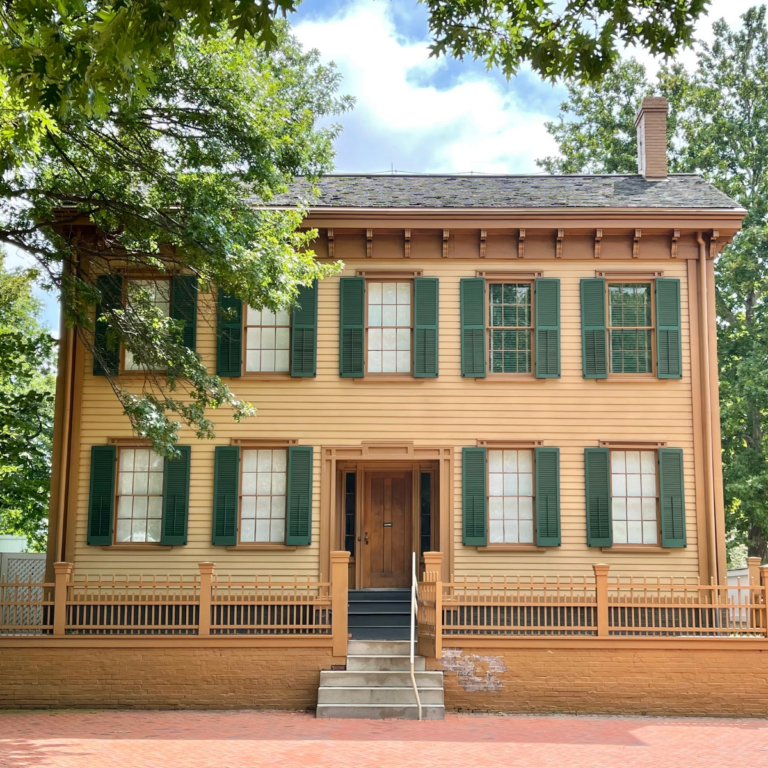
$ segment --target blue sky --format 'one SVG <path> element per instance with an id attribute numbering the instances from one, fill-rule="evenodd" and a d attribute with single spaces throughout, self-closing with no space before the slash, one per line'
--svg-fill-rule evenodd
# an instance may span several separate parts
<path id="1" fill-rule="evenodd" d="M 496 71 L 488 72 L 480 62 L 430 58 L 426 10 L 417 0 L 305 0 L 290 20 L 303 46 L 317 48 L 325 61 L 335 61 L 343 77 L 341 92 L 353 95 L 357 101 L 355 109 L 341 118 L 344 130 L 337 143 L 336 169 L 342 172 L 385 172 L 391 169 L 414 172 L 539 173 L 535 160 L 556 152 L 556 147 L 544 128 L 545 121 L 555 119 L 565 94 L 564 86 L 545 83 L 525 68 L 509 82 Z M 724 17 L 732 24 L 755 2 L 740 0 L 713 0 L 708 16 L 699 21 L 698 36 L 709 40 L 712 19 Z M 38 292 L 45 305 L 44 319 L 53 330 L 58 326 L 58 303 L 54 296 Z M 24 257 L 10 253 L 9 266 L 26 264 Z M 652 69 L 658 64 L 642 53 L 638 57 Z M 681 58 L 691 64 L 693 54 L 686 52 Z"/>

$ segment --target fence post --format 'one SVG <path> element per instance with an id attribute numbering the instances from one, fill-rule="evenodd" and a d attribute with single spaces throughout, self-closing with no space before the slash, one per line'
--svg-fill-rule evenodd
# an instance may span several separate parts
<path id="1" fill-rule="evenodd" d="M 347 657 L 348 626 L 348 573 L 350 553 L 346 551 L 331 551 L 331 604 L 333 656 L 338 657 Z"/>
<path id="2" fill-rule="evenodd" d="M 209 636 L 211 627 L 212 586 L 215 563 L 211 562 L 199 562 L 199 569 L 200 576 L 199 589 L 199 609 L 198 632 L 198 636 Z"/>
<path id="3" fill-rule="evenodd" d="M 68 586 L 73 567 L 72 563 L 64 562 L 56 562 L 54 565 L 55 581 L 54 592 L 54 609 L 53 636 L 63 636 L 66 634 L 67 612 L 67 596 Z"/>
<path id="4" fill-rule="evenodd" d="M 441 659 L 442 655 L 442 564 L 443 554 L 440 552 L 424 552 L 425 574 L 431 574 L 435 581 L 435 659 Z"/>
<path id="5" fill-rule="evenodd" d="M 610 566 L 606 564 L 593 564 L 593 568 L 595 580 L 596 609 L 597 617 L 597 633 L 598 637 L 609 637 L 608 591 L 608 583 L 607 579 Z"/>
<path id="6" fill-rule="evenodd" d="M 763 628 L 767 638 L 768 636 L 768 565 L 760 566 L 760 570 L 762 578 L 763 596 L 762 600 L 763 604 L 763 615 L 764 619 Z"/>

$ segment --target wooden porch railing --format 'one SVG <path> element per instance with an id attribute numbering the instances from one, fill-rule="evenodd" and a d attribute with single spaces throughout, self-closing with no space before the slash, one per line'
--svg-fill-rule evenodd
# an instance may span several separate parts
<path id="1" fill-rule="evenodd" d="M 21 582 L 0 582 L 0 636 L 145 635 L 251 635 L 292 637 L 341 635 L 341 642 L 332 641 L 346 652 L 347 578 L 347 553 L 333 553 L 332 577 L 337 583 L 307 578 L 279 581 L 269 577 L 246 579 L 217 576 L 214 563 L 199 563 L 199 573 L 189 576 L 99 576 L 73 577 L 71 563 L 55 563 L 55 583 Z"/>
<path id="2" fill-rule="evenodd" d="M 750 558 L 748 583 L 733 585 L 703 584 L 691 578 L 610 577 L 608 565 L 594 565 L 592 577 L 463 577 L 447 583 L 440 580 L 439 567 L 431 569 L 425 565 L 425 573 L 420 587 L 419 636 L 421 653 L 439 655 L 441 643 L 453 637 L 615 637 L 626 636 L 655 638 L 688 637 L 768 637 L 768 566 L 759 567 L 758 558 Z"/>

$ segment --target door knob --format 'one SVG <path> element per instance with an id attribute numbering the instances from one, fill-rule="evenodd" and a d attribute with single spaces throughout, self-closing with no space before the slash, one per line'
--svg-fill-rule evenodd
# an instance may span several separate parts
<path id="1" fill-rule="evenodd" d="M 369 544 L 369 536 L 368 532 L 365 532 L 365 543 L 366 545 Z"/>

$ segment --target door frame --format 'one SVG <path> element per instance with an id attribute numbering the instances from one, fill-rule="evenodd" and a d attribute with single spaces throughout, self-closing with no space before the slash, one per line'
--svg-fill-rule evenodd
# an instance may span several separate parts
<path id="1" fill-rule="evenodd" d="M 414 498 L 413 514 L 414 548 L 419 546 L 417 521 L 421 518 L 418 500 L 420 472 L 428 469 L 433 471 L 432 549 L 443 553 L 443 581 L 450 581 L 453 570 L 453 447 L 415 446 L 410 442 L 364 442 L 358 445 L 328 446 L 321 449 L 320 572 L 325 579 L 330 572 L 330 551 L 344 549 L 343 488 L 343 471 L 355 470 L 361 475 L 365 468 L 375 469 L 413 468 Z M 356 487 L 356 537 L 361 528 L 364 483 L 359 475 Z M 353 557 L 350 566 L 349 580 L 351 586 L 361 583 L 361 562 L 359 557 Z"/>

